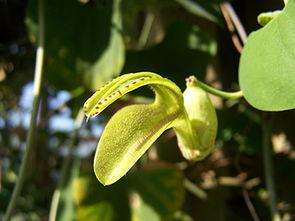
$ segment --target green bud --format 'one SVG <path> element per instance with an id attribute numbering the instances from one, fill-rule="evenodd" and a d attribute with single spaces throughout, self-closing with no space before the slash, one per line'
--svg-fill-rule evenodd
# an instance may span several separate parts
<path id="1" fill-rule="evenodd" d="M 175 128 L 178 140 L 178 144 L 183 155 L 187 159 L 196 161 L 201 160 L 211 153 L 214 148 L 214 146 L 217 130 L 217 118 L 216 114 L 215 109 L 207 93 L 202 89 L 198 85 L 197 79 L 193 75 L 187 79 L 187 87 L 183 94 L 185 111 L 184 116 L 182 122 L 178 124 Z"/>

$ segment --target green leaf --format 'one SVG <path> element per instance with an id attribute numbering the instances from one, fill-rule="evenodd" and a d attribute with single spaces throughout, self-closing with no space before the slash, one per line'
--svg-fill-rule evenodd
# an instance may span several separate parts
<path id="1" fill-rule="evenodd" d="M 82 221 L 86 221 L 91 220 L 95 221 L 96 220 L 109 221 L 113 221 L 114 219 L 114 212 L 112 206 L 109 202 L 102 201 L 102 202 L 93 205 L 87 206 L 83 206 L 78 209 L 77 220 Z"/>
<path id="2" fill-rule="evenodd" d="M 124 180 L 106 188 L 97 183 L 95 176 L 86 169 L 84 164 L 84 171 L 82 175 L 74 181 L 73 195 L 75 199 L 77 210 L 77 220 L 122 220 L 145 221 L 170 220 L 176 211 L 179 211 L 184 201 L 183 173 L 172 165 L 168 164 L 153 163 L 145 166 L 139 170 L 134 170 L 132 174 Z"/>
<path id="3" fill-rule="evenodd" d="M 130 217 L 128 195 L 126 186 L 124 182 L 120 182 L 108 188 L 105 188 L 97 182 L 97 180 L 94 174 L 84 168 L 84 174 L 74 180 L 74 186 L 72 194 L 74 197 L 76 205 L 77 219 L 82 221 L 85 220 L 129 220 Z"/>
<path id="4" fill-rule="evenodd" d="M 196 25 L 189 24 L 181 20 L 178 20 L 169 25 L 164 40 L 159 44 L 148 49 L 139 51 L 134 51 L 128 50 L 127 55 L 126 64 L 123 72 L 127 73 L 136 70 L 143 70 L 150 69 L 156 72 L 165 74 L 164 76 L 175 82 L 179 86 L 185 86 L 184 73 L 199 73 L 198 78 L 203 78 L 203 73 L 206 73 L 209 64 L 213 62 L 213 58 L 216 54 L 217 48 L 217 43 L 215 38 L 205 30 Z"/>
<path id="5" fill-rule="evenodd" d="M 112 20 L 111 34 L 108 46 L 106 48 L 98 60 L 89 71 L 86 71 L 86 76 L 85 76 L 87 84 L 92 90 L 95 90 L 102 86 L 104 83 L 112 79 L 120 74 L 123 68 L 125 61 L 125 48 L 123 38 L 121 33 L 122 31 L 122 20 L 121 15 L 120 4 L 121 0 L 114 0 Z"/>
<path id="6" fill-rule="evenodd" d="M 261 29 L 251 34 L 246 44 L 241 57 L 239 71 L 239 80 L 241 88 L 247 101 L 257 109 L 268 111 L 281 111 L 295 108 L 295 62 L 294 64 L 295 56 L 295 0 L 290 0 L 281 14 L 280 14 Z"/>
<path id="7" fill-rule="evenodd" d="M 163 220 L 171 220 L 167 218 L 171 218 L 174 213 L 175 212 L 180 209 L 183 203 L 185 191 L 183 185 L 183 175 L 181 171 L 172 166 L 168 164 L 154 164 L 145 166 L 142 170 L 137 171 L 132 177 L 132 188 L 139 194 L 141 198 L 145 203 L 149 205 L 162 217 L 167 217 Z"/>
<path id="8" fill-rule="evenodd" d="M 174 215 L 173 219 L 170 221 L 193 221 L 193 218 L 186 213 L 182 211 L 177 211 Z"/>
<path id="9" fill-rule="evenodd" d="M 121 0 L 108 1 L 103 7 L 101 4 L 84 4 L 79 1 L 66 0 L 62 1 L 56 0 L 44 0 L 45 8 L 45 22 L 46 36 L 45 40 L 46 62 L 44 68 L 50 83 L 56 87 L 63 89 L 73 90 L 85 82 L 89 88 L 95 88 L 95 84 L 106 79 L 110 79 L 115 75 L 119 74 L 124 64 L 125 49 L 122 37 L 122 26 L 120 4 Z M 28 32 L 32 41 L 36 41 L 37 28 L 37 0 L 31 0 L 29 4 L 27 15 Z M 102 78 L 98 78 L 101 74 Z"/>
<path id="10" fill-rule="evenodd" d="M 142 221 L 146 220 L 153 221 L 161 221 L 161 217 L 155 210 L 152 206 L 142 200 L 141 196 L 137 193 L 135 192 L 131 194 L 131 221 Z"/>

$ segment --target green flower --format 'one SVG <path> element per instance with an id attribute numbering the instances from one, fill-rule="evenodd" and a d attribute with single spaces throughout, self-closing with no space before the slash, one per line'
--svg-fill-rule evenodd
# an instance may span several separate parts
<path id="1" fill-rule="evenodd" d="M 197 86 L 197 81 L 193 76 L 188 79 L 186 92 L 182 93 L 178 86 L 171 81 L 156 74 L 148 72 L 140 72 L 142 73 L 129 74 L 123 75 L 106 84 L 92 96 L 88 99 L 84 105 L 84 110 L 87 117 L 93 117 L 99 114 L 112 103 L 129 92 L 146 85 L 150 86 L 153 90 L 155 94 L 155 99 L 153 103 L 132 105 L 123 108 L 114 115 L 107 124 L 103 133 L 99 141 L 94 160 L 94 170 L 97 177 L 100 182 L 105 185 L 109 185 L 115 182 L 127 173 L 127 172 L 164 131 L 171 128 L 175 130 L 177 136 L 180 149 L 184 157 L 190 160 L 198 160 L 202 159 L 212 151 L 216 134 L 217 122 L 215 110 L 206 92 Z"/>

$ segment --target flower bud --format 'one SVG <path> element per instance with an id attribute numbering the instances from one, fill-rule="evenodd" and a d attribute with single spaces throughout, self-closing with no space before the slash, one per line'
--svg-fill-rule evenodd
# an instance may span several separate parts
<path id="1" fill-rule="evenodd" d="M 217 128 L 217 118 L 216 114 L 215 109 L 207 93 L 201 88 L 198 85 L 197 79 L 193 75 L 187 79 L 187 88 L 183 93 L 185 112 L 183 121 L 178 125 L 175 128 L 178 140 L 178 144 L 182 153 L 184 157 L 188 159 L 197 161 L 202 159 L 212 152 L 214 148 L 214 143 L 216 138 Z"/>

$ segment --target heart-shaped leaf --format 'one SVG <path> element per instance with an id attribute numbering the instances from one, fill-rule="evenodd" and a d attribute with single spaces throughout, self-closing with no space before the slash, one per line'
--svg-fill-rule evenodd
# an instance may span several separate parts
<path id="1" fill-rule="evenodd" d="M 247 101 L 257 109 L 269 111 L 281 111 L 295 108 L 295 22 L 295 0 L 290 0 L 282 12 L 264 27 L 250 35 L 242 54 L 240 62 L 239 73 L 239 79 L 241 88 Z"/>

